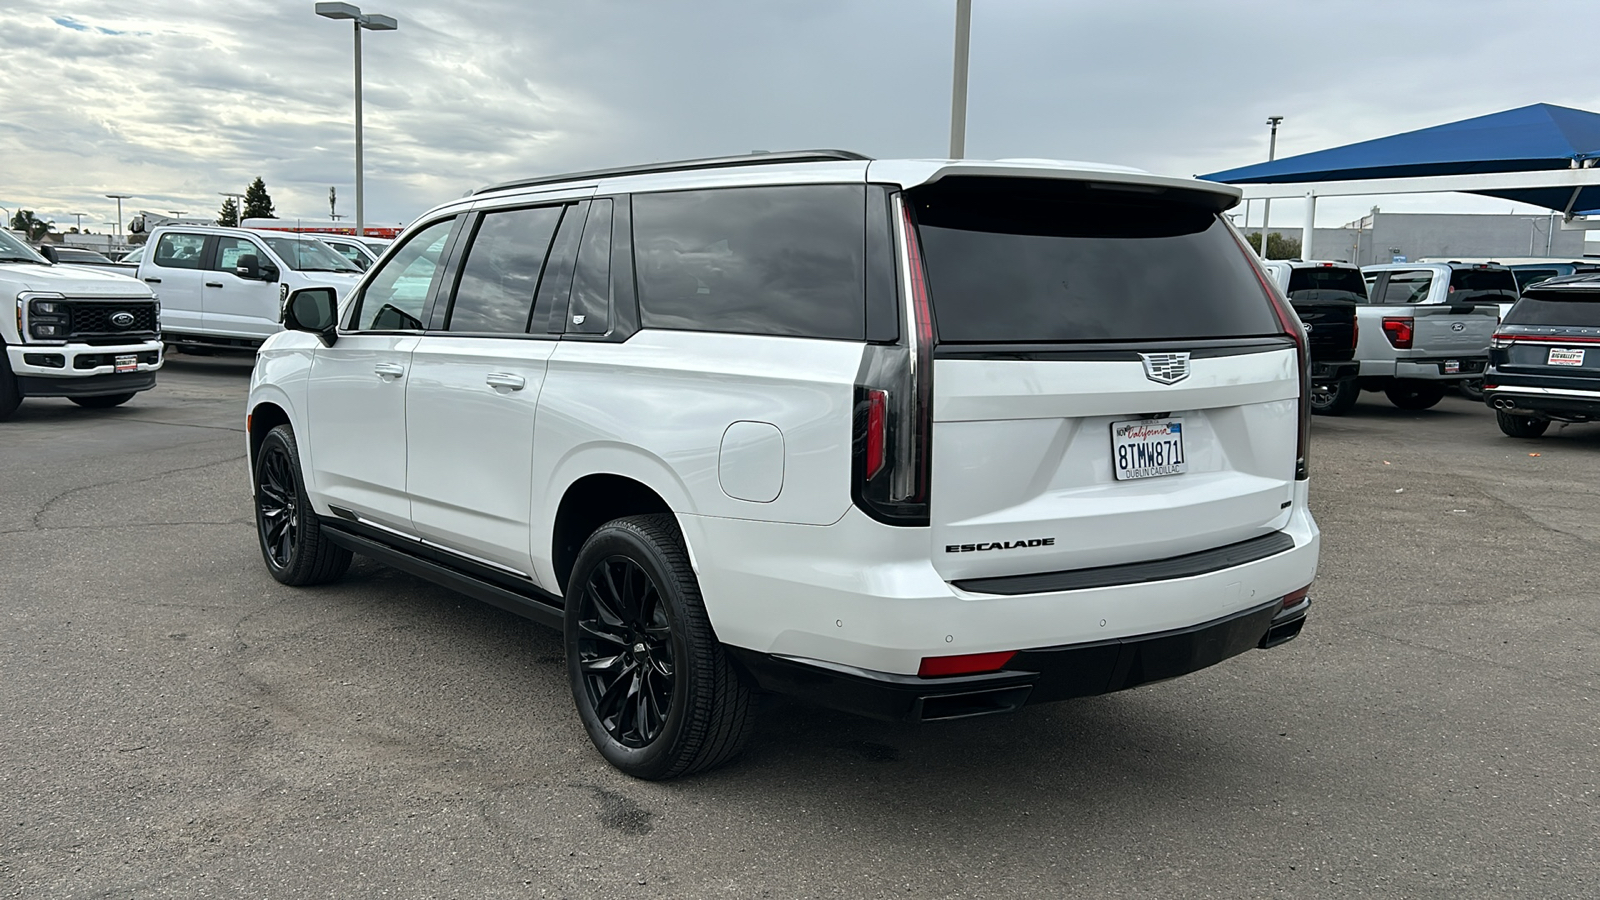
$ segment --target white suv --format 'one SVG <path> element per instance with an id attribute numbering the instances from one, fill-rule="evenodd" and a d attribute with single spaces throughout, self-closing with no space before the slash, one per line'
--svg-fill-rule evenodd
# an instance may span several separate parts
<path id="1" fill-rule="evenodd" d="M 1306 501 L 1307 363 L 1302 329 L 1223 216 L 1238 189 L 1120 168 L 1050 162 L 876 161 L 833 150 L 694 161 L 536 179 L 487 189 L 421 216 L 337 309 L 329 289 L 291 294 L 283 332 L 262 347 L 249 398 L 249 450 L 263 557 L 277 580 L 298 586 L 337 579 L 357 552 L 564 629 L 573 698 L 589 734 L 608 761 L 636 777 L 665 778 L 710 767 L 735 755 L 753 727 L 753 690 L 777 690 L 869 716 L 923 720 L 969 717 L 1168 679 L 1295 636 L 1304 622 L 1320 539 Z"/>

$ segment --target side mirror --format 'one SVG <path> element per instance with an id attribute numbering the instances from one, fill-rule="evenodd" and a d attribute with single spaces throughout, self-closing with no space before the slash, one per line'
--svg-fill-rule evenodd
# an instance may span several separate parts
<path id="1" fill-rule="evenodd" d="M 325 346 L 331 346 L 337 339 L 337 294 L 332 288 L 318 287 L 298 290 L 287 297 L 283 320 L 286 329 L 317 334 Z"/>
<path id="2" fill-rule="evenodd" d="M 261 280 L 270 282 L 279 280 L 279 269 L 273 264 L 269 262 L 261 266 L 259 272 L 259 276 Z"/>
<path id="3" fill-rule="evenodd" d="M 261 273 L 257 256 L 253 254 L 245 254 L 237 257 L 234 272 L 238 277 L 254 280 L 261 278 Z"/>

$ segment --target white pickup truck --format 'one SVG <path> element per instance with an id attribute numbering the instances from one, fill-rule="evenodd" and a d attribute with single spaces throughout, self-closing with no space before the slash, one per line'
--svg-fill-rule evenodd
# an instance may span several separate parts
<path id="1" fill-rule="evenodd" d="M 1383 391 L 1396 407 L 1411 410 L 1428 409 L 1439 402 L 1446 390 L 1466 381 L 1481 380 L 1487 365 L 1490 342 L 1498 322 L 1497 292 L 1477 289 L 1474 284 L 1500 276 L 1515 281 L 1504 266 L 1442 264 L 1385 264 L 1362 267 L 1369 299 L 1357 307 L 1359 377 L 1352 387 L 1339 391 L 1332 404 L 1346 410 L 1355 404 L 1358 390 Z"/>
<path id="2" fill-rule="evenodd" d="M 53 264 L 9 232 L 0 230 L 0 293 L 15 306 L 0 318 L 0 421 L 10 417 L 24 397 L 65 397 L 84 408 L 116 407 L 155 385 L 157 371 L 162 365 L 159 302 L 145 285 L 114 270 Z"/>
<path id="3" fill-rule="evenodd" d="M 165 318 L 165 341 L 179 347 L 254 349 L 282 328 L 282 302 L 290 292 L 308 287 L 331 287 L 342 298 L 362 271 L 324 243 L 311 236 L 215 226 L 165 225 L 152 231 L 138 266 L 138 277 L 160 294 Z"/>

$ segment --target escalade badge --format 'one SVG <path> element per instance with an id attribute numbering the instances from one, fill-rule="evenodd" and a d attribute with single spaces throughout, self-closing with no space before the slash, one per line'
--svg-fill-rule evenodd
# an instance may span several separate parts
<path id="1" fill-rule="evenodd" d="M 135 321 L 135 317 L 132 313 L 125 311 L 119 311 L 110 315 L 110 321 L 112 325 L 121 328 L 126 328 L 132 326 Z"/>
<path id="2" fill-rule="evenodd" d="M 1188 377 L 1190 356 L 1188 352 L 1176 353 L 1140 353 L 1147 378 L 1163 384 L 1173 384 Z"/>

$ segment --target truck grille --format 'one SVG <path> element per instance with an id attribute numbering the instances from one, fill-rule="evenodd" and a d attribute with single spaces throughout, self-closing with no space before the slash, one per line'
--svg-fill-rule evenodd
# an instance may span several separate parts
<path id="1" fill-rule="evenodd" d="M 66 304 L 69 318 L 68 339 L 92 344 L 118 342 L 133 339 L 144 339 L 158 336 L 157 308 L 153 302 L 145 301 L 71 301 Z M 119 313 L 126 313 L 133 320 L 118 323 Z"/>

